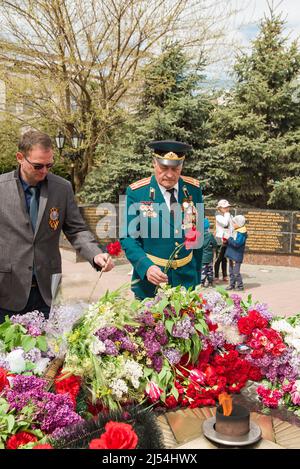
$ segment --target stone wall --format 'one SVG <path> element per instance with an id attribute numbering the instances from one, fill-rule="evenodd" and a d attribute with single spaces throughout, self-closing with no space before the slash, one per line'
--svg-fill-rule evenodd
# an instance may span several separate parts
<path id="1" fill-rule="evenodd" d="M 249 209 L 232 209 L 232 215 L 242 214 L 246 217 L 248 236 L 246 247 L 245 262 L 252 264 L 261 264 L 300 267 L 300 212 L 292 211 Z M 106 244 L 119 238 L 119 221 L 120 217 L 118 204 L 106 209 L 100 208 L 94 205 L 81 205 L 80 210 L 90 229 L 98 239 L 100 246 L 105 247 Z M 211 225 L 211 231 L 214 232 L 215 216 L 215 209 L 205 209 L 205 215 L 209 218 Z M 61 243 L 61 247 L 73 249 L 62 234 Z"/>

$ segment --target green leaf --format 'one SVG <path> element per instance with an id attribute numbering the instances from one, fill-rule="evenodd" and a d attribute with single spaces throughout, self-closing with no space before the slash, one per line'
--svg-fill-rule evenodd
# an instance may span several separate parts
<path id="1" fill-rule="evenodd" d="M 44 352 L 46 352 L 48 348 L 48 346 L 47 341 L 45 336 L 38 336 L 36 340 L 36 344 L 39 349 Z"/>
<path id="2" fill-rule="evenodd" d="M 25 352 L 27 352 L 33 348 L 34 348 L 36 344 L 36 340 L 34 337 L 28 336 L 24 336 L 21 341 L 21 344 Z"/>
<path id="3" fill-rule="evenodd" d="M 15 424 L 15 420 L 14 416 L 10 414 L 10 415 L 7 416 L 7 425 L 8 433 L 11 433 L 13 429 Z"/>
<path id="4" fill-rule="evenodd" d="M 176 400 L 178 400 L 179 394 L 178 390 L 174 385 L 171 390 L 172 395 L 174 396 Z"/>
<path id="5" fill-rule="evenodd" d="M 171 336 L 172 332 L 172 331 L 174 323 L 171 319 L 167 319 L 165 322 L 165 327 Z"/>

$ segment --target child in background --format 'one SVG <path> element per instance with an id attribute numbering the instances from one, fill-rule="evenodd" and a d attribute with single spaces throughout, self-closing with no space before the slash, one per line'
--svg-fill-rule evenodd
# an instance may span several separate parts
<path id="1" fill-rule="evenodd" d="M 226 250 L 225 255 L 229 260 L 230 284 L 225 290 L 232 290 L 236 288 L 239 290 L 244 290 L 243 280 L 240 272 L 241 264 L 242 264 L 247 236 L 247 231 L 245 226 L 246 220 L 243 215 L 238 215 L 232 218 L 232 224 L 234 231 L 233 236 L 228 238 L 227 242 L 227 246 Z"/>
<path id="2" fill-rule="evenodd" d="M 213 250 L 217 248 L 218 245 L 216 240 L 212 233 L 209 232 L 210 225 L 209 221 L 206 217 L 204 220 L 204 232 L 203 255 L 202 262 L 201 285 L 206 287 L 206 280 L 208 284 L 207 286 L 213 286 L 213 280 L 214 276 L 213 267 L 213 258 L 214 254 Z"/>

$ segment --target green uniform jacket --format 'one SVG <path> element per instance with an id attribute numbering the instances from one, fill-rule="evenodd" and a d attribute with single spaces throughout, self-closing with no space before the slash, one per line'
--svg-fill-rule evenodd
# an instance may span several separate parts
<path id="1" fill-rule="evenodd" d="M 174 220 L 170 219 L 170 213 L 165 204 L 165 200 L 154 176 L 136 182 L 128 187 L 126 193 L 126 200 L 125 217 L 121 226 L 121 244 L 128 259 L 134 267 L 132 280 L 136 281 L 131 287 L 136 297 L 143 299 L 147 297 L 154 297 L 156 286 L 148 281 L 146 275 L 148 268 L 155 263 L 147 257 L 147 254 L 168 260 L 176 247 L 184 242 L 183 215 L 180 209 L 178 216 Z M 167 273 L 170 285 L 174 286 L 181 285 L 187 287 L 194 287 L 200 283 L 202 262 L 203 226 L 203 207 L 202 194 L 199 182 L 193 178 L 181 176 L 178 182 L 178 202 L 181 206 L 188 193 L 197 209 L 199 219 L 197 227 L 201 234 L 197 245 L 197 249 L 193 249 L 193 256 L 189 263 L 176 269 L 170 268 Z M 183 247 L 178 254 L 178 260 L 184 258 L 192 252 Z M 148 216 L 149 209 L 152 209 L 152 216 Z M 164 210 L 158 210 L 160 203 Z"/>

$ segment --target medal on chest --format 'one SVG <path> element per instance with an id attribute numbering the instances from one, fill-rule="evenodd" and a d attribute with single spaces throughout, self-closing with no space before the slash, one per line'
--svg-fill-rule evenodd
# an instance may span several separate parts
<path id="1" fill-rule="evenodd" d="M 195 228 L 196 228 L 197 222 L 197 212 L 196 208 L 194 204 L 192 195 L 189 194 L 187 189 L 184 185 L 183 190 L 185 197 L 182 203 L 183 220 L 182 227 L 180 227 L 184 230 Z"/>
<path id="2" fill-rule="evenodd" d="M 54 230 L 56 230 L 58 228 L 59 224 L 59 208 L 55 207 L 51 207 L 53 208 L 50 208 L 49 217 L 49 226 Z"/>

